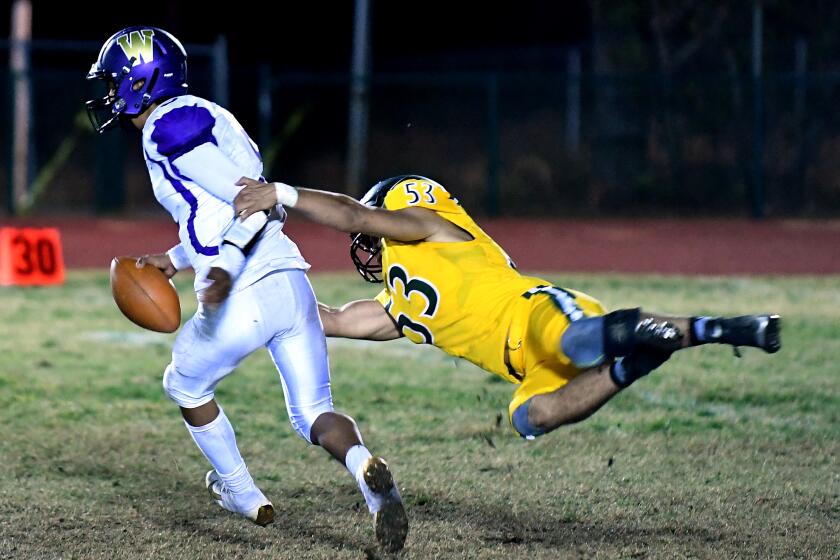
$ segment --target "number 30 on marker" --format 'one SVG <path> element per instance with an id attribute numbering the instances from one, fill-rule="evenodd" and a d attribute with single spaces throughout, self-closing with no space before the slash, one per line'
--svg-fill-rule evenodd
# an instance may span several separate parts
<path id="1" fill-rule="evenodd" d="M 60 238 L 58 230 L 54 228 L 15 228 L 5 227 L 0 229 L 0 285 L 46 285 L 59 284 L 64 281 L 64 268 Z"/>

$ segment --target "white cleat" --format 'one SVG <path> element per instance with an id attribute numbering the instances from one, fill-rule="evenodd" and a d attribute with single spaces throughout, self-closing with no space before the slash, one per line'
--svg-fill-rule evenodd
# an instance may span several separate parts
<path id="1" fill-rule="evenodd" d="M 403 548 L 408 532 L 408 521 L 402 501 L 387 463 L 384 459 L 374 456 L 366 460 L 362 468 L 362 475 L 367 486 L 376 496 L 381 505 L 373 515 L 376 539 L 386 552 L 397 552 Z"/>
<path id="2" fill-rule="evenodd" d="M 219 506 L 227 510 L 240 515 L 260 526 L 265 526 L 274 522 L 274 509 L 272 504 L 255 485 L 245 494 L 235 494 L 229 490 L 223 481 L 215 470 L 210 470 L 205 477 L 205 483 L 209 493 Z"/>

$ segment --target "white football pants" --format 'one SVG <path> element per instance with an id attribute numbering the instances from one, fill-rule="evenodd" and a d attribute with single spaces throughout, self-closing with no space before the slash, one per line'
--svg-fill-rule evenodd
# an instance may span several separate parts
<path id="1" fill-rule="evenodd" d="M 261 346 L 266 346 L 281 377 L 289 418 L 297 433 L 309 442 L 312 424 L 319 415 L 333 410 L 326 343 L 313 291 L 304 270 L 288 269 L 271 273 L 250 286 L 231 294 L 220 307 L 213 309 L 200 304 L 196 313 L 182 328 L 173 347 L 172 361 L 165 370 L 163 384 L 166 393 L 182 408 L 195 408 L 212 400 L 217 383 L 234 370 L 243 359 Z"/>

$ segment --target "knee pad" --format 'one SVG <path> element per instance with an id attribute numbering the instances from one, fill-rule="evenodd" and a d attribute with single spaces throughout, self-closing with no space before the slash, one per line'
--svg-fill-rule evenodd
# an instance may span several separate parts
<path id="1" fill-rule="evenodd" d="M 603 316 L 603 336 L 604 352 L 607 358 L 611 359 L 629 354 L 633 349 L 635 345 L 635 330 L 640 318 L 641 308 L 636 308 L 632 309 L 625 309 L 614 311 Z"/>
<path id="2" fill-rule="evenodd" d="M 543 429 L 535 426 L 530 423 L 528 419 L 528 413 L 531 400 L 530 399 L 516 408 L 511 416 L 511 422 L 514 428 L 524 439 L 531 440 L 546 433 Z"/>
<path id="3" fill-rule="evenodd" d="M 289 420 L 296 433 L 307 442 L 312 443 L 311 438 L 311 432 L 312 426 L 320 415 L 327 412 L 333 412 L 332 398 L 330 397 L 320 402 L 308 405 L 298 406 L 287 405 L 287 409 L 289 416 Z"/>
<path id="4" fill-rule="evenodd" d="M 561 337 L 561 350 L 571 361 L 574 366 L 580 369 L 596 367 L 605 361 L 604 325 L 605 317 L 599 316 L 580 319 L 571 323 Z"/>
<path id="5" fill-rule="evenodd" d="M 181 374 L 173 363 L 170 363 L 165 370 L 163 377 L 163 386 L 164 390 L 169 397 L 182 408 L 195 408 L 208 402 L 214 398 L 214 387 L 202 382 L 202 380 L 194 377 L 188 377 Z"/>

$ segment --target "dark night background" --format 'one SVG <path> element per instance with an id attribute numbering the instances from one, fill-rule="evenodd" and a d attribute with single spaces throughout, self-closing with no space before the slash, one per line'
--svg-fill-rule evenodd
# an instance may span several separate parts
<path id="1" fill-rule="evenodd" d="M 59 145 L 80 133 L 73 117 L 85 99 L 98 93 L 82 80 L 101 43 L 121 27 L 140 23 L 163 27 L 189 46 L 211 45 L 221 36 L 227 37 L 229 107 L 262 148 L 268 176 L 296 183 L 323 186 L 358 194 L 379 178 L 405 172 L 425 173 L 452 187 L 475 213 L 615 215 L 833 215 L 840 212 L 840 165 L 834 154 L 840 143 L 840 119 L 835 110 L 840 91 L 840 3 L 824 0 L 767 0 L 763 2 L 678 0 L 672 2 L 526 1 L 491 4 L 432 0 L 420 4 L 371 0 L 371 44 L 370 121 L 366 145 L 367 166 L 359 185 L 347 180 L 349 72 L 352 51 L 354 2 L 276 3 L 269 12 L 262 3 L 241 1 L 224 8 L 207 8 L 207 2 L 171 2 L 157 8 L 101 6 L 37 1 L 32 2 L 34 40 L 86 41 L 84 48 L 33 48 L 34 176 L 52 161 Z M 47 185 L 40 208 L 133 212 L 155 208 L 131 137 L 114 135 L 91 142 L 80 137 L 61 178 L 74 177 L 72 189 Z M 208 55 L 192 50 L 189 82 L 193 93 L 213 98 L 212 66 Z M 762 6 L 761 77 L 753 77 L 752 36 L 755 6 Z M 258 112 L 261 90 L 272 104 L 270 116 Z M 8 36 L 9 18 L 0 17 L 0 36 Z M 580 75 L 573 74 L 572 56 L 580 56 Z"/>
<path id="2" fill-rule="evenodd" d="M 349 0 L 333 2 L 277 2 L 267 11 L 265 2 L 236 1 L 236 9 L 207 8 L 208 3 L 191 1 L 169 2 L 157 9 L 114 10 L 109 7 L 80 9 L 79 3 L 54 3 L 35 0 L 33 8 L 33 37 L 44 39 L 70 39 L 103 41 L 112 33 L 128 25 L 147 24 L 164 28 L 186 43 L 211 43 L 221 33 L 228 38 L 231 65 L 270 61 L 283 68 L 303 70 L 346 70 L 350 62 L 354 3 Z M 371 34 L 375 67 L 387 68 L 410 57 L 438 56 L 444 53 L 486 51 L 487 59 L 503 64 L 513 64 L 507 51 L 560 45 L 585 41 L 589 26 L 589 11 L 586 2 L 523 1 L 490 7 L 485 4 L 434 0 L 417 3 L 389 2 L 371 1 Z M 8 35 L 8 19 L 3 16 L 0 35 Z"/>

